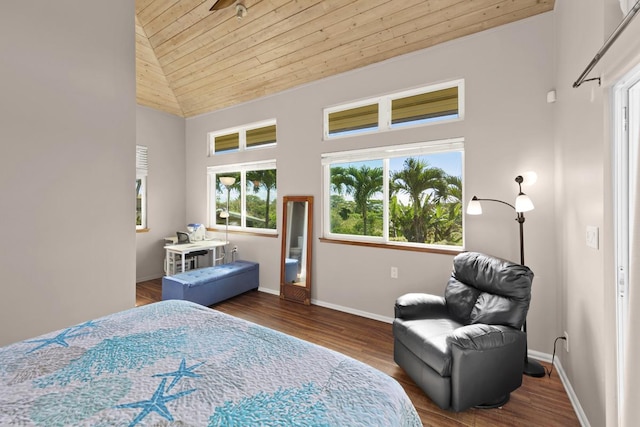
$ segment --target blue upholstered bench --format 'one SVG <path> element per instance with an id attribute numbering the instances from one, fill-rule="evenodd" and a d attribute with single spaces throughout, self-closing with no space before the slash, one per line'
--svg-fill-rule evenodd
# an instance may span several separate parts
<path id="1" fill-rule="evenodd" d="M 214 304 L 253 289 L 257 289 L 259 285 L 259 264 L 254 262 L 239 260 L 230 263 L 193 270 L 171 276 L 165 276 L 162 280 L 162 300 L 177 299 L 186 300 L 207 306 Z"/>
<path id="2" fill-rule="evenodd" d="M 292 283 L 296 281 L 298 272 L 298 259 L 286 258 L 285 261 L 285 283 Z"/>

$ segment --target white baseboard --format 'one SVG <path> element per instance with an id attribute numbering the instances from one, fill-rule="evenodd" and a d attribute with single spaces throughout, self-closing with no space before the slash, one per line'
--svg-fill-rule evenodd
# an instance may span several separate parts
<path id="1" fill-rule="evenodd" d="M 562 383 L 569 399 L 573 407 L 579 422 L 584 427 L 591 427 L 587 417 L 571 384 L 565 372 L 559 359 L 557 357 L 553 363 L 554 368 Z M 530 350 L 528 352 L 528 356 L 534 359 L 546 362 L 551 363 L 553 357 L 549 354 Z"/>
<path id="2" fill-rule="evenodd" d="M 163 277 L 163 275 L 157 276 L 159 275 L 153 275 L 151 276 L 141 277 L 137 277 L 136 279 L 136 283 L 153 280 L 158 279 Z"/>
<path id="3" fill-rule="evenodd" d="M 570 401 L 573 407 L 581 426 L 586 427 L 591 427 L 587 417 L 569 380 L 563 368 L 559 359 L 555 360 L 554 365 L 562 382 L 564 386 Z"/>
<path id="4" fill-rule="evenodd" d="M 371 319 L 379 321 L 386 323 L 393 323 L 393 318 L 391 318 L 355 309 L 334 304 L 312 299 L 311 302 L 312 304 L 331 309 L 355 315 L 362 317 Z"/>
<path id="5" fill-rule="evenodd" d="M 393 318 L 382 316 L 376 314 L 358 310 L 352 308 L 325 302 L 320 300 L 315 299 L 311 299 L 311 304 L 347 313 L 375 320 L 381 321 L 387 323 L 393 323 Z M 259 291 L 275 295 L 280 295 L 279 291 L 268 288 L 259 287 L 258 290 Z"/>
<path id="6" fill-rule="evenodd" d="M 274 295 L 279 296 L 279 291 L 268 288 L 260 287 L 259 286 L 258 291 Z"/>
<path id="7" fill-rule="evenodd" d="M 537 360 L 542 361 L 549 363 L 553 362 L 552 361 L 552 355 L 551 355 L 547 353 L 540 352 L 533 350 L 528 350 L 528 357 L 530 357 Z"/>

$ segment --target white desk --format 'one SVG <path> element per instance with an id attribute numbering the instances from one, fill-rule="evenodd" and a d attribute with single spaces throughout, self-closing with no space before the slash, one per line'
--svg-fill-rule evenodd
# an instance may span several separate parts
<path id="1" fill-rule="evenodd" d="M 206 240 L 182 244 L 168 245 L 165 246 L 165 273 L 168 275 L 172 275 L 176 273 L 176 267 L 175 256 L 181 256 L 181 272 L 185 272 L 185 259 L 187 254 L 193 252 L 205 250 L 213 252 L 213 259 L 212 264 L 215 265 L 217 258 L 215 253 L 216 253 L 217 248 L 225 246 L 227 242 L 218 239 Z"/>

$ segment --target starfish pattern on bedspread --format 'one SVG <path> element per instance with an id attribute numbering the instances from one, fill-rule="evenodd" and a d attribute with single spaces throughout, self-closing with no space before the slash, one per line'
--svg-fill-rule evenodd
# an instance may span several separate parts
<path id="1" fill-rule="evenodd" d="M 37 339 L 26 341 L 28 343 L 41 343 L 40 345 L 28 351 L 27 354 L 32 353 L 38 350 L 47 346 L 56 344 L 65 347 L 70 347 L 66 340 L 89 334 L 86 332 L 70 335 L 78 328 L 72 327 L 74 328 L 68 328 L 64 330 L 59 334 L 54 337 L 45 339 Z"/>
<path id="2" fill-rule="evenodd" d="M 165 385 L 167 381 L 167 378 L 163 378 L 160 384 L 154 393 L 151 399 L 147 400 L 118 405 L 115 408 L 123 409 L 128 408 L 141 408 L 142 410 L 129 425 L 129 427 L 133 427 L 139 423 L 148 415 L 152 412 L 155 412 L 169 421 L 174 421 L 173 417 L 165 404 L 196 391 L 196 389 L 187 390 L 171 395 L 165 395 Z"/>
<path id="3" fill-rule="evenodd" d="M 205 362 L 201 362 L 186 368 L 186 361 L 183 357 L 181 363 L 177 371 L 170 372 L 166 373 L 156 374 L 152 377 L 175 377 L 171 383 L 166 390 L 167 392 L 171 390 L 177 383 L 181 379 L 187 377 L 194 378 L 198 378 L 202 376 L 193 371 Z"/>

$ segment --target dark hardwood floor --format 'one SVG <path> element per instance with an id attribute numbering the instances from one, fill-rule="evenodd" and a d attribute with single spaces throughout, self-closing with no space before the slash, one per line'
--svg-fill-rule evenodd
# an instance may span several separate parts
<path id="1" fill-rule="evenodd" d="M 523 385 L 511 395 L 511 400 L 500 409 L 473 409 L 460 413 L 445 412 L 434 405 L 393 360 L 393 344 L 392 329 L 390 324 L 353 315 L 317 306 L 306 306 L 281 300 L 277 296 L 257 291 L 252 291 L 212 306 L 212 308 L 320 345 L 342 353 L 366 363 L 395 378 L 403 387 L 416 408 L 425 426 L 571 426 L 580 425 L 562 384 L 555 371 L 551 377 L 537 378 L 523 376 Z M 161 280 L 157 279 L 137 284 L 137 306 L 161 300 Z M 550 364 L 543 363 L 548 370 Z"/>

